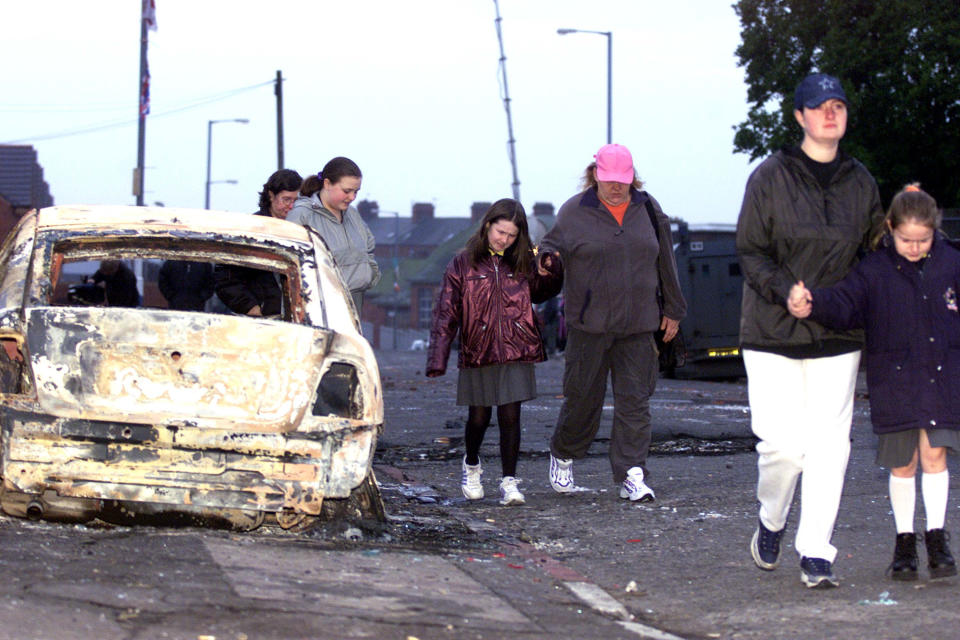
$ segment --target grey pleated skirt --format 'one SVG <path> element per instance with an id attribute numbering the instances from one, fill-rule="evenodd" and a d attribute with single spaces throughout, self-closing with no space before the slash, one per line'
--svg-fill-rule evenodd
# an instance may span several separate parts
<path id="1" fill-rule="evenodd" d="M 919 439 L 919 429 L 912 429 L 904 431 L 884 434 L 880 434 L 877 448 L 876 463 L 881 466 L 888 468 L 902 467 L 909 464 L 918 445 Z M 928 438 L 932 447 L 946 447 L 954 452 L 960 451 L 960 431 L 948 429 L 927 430 Z"/>
<path id="2" fill-rule="evenodd" d="M 529 400 L 536 397 L 535 367 L 533 363 L 512 362 L 473 368 L 459 368 L 456 404 L 462 406 L 481 406 L 490 407 Z"/>

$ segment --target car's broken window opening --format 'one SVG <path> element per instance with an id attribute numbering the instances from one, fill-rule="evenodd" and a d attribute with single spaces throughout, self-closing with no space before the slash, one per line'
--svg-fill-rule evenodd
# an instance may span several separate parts
<path id="1" fill-rule="evenodd" d="M 284 320 L 301 324 L 305 322 L 303 302 L 300 298 L 302 289 L 298 256 L 287 249 L 220 242 L 183 241 L 175 238 L 146 238 L 142 237 L 128 237 L 68 238 L 54 243 L 44 261 L 49 267 L 49 287 L 44 287 L 39 297 L 47 304 L 57 305 L 72 304 L 103 304 L 98 301 L 70 300 L 69 289 L 90 278 L 103 260 L 122 260 L 132 267 L 138 260 L 142 265 L 144 295 L 148 288 L 156 287 L 158 269 L 163 260 L 182 260 L 220 265 L 236 266 L 269 272 L 278 276 L 284 301 Z M 167 303 L 158 293 L 140 305 L 150 308 L 163 308 Z M 157 295 L 162 303 L 156 303 Z"/>

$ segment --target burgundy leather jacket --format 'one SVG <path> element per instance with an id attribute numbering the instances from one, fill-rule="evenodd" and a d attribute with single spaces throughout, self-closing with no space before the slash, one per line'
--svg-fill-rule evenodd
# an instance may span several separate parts
<path id="1" fill-rule="evenodd" d="M 535 272 L 528 276 L 516 273 L 498 256 L 486 256 L 476 265 L 471 265 L 468 253 L 462 250 L 448 265 L 434 309 L 427 360 L 426 375 L 445 373 L 452 343 L 459 329 L 461 340 L 458 359 L 459 368 L 472 368 L 515 361 L 535 363 L 546 359 L 532 304 L 545 301 L 560 292 L 563 278 L 559 261 L 555 261 L 550 275 L 541 277 Z"/>

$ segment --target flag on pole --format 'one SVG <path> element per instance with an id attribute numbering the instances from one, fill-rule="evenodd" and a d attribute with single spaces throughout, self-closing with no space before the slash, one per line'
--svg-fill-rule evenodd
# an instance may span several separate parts
<path id="1" fill-rule="evenodd" d="M 144 60 L 144 72 L 141 81 L 139 108 L 139 112 L 142 117 L 150 113 L 150 75 L 147 63 Z"/>
<path id="2" fill-rule="evenodd" d="M 157 31 L 156 12 L 155 0 L 142 0 L 142 19 L 146 23 L 148 30 Z"/>

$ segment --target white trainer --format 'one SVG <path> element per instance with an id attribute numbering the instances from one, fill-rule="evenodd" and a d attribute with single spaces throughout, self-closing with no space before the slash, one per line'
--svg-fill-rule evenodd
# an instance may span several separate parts
<path id="1" fill-rule="evenodd" d="M 519 490 L 517 486 L 520 480 L 512 476 L 506 476 L 502 478 L 500 485 L 500 504 L 504 506 L 522 505 L 526 503 L 523 495 Z"/>
<path id="2" fill-rule="evenodd" d="M 461 487 L 463 495 L 470 500 L 478 500 L 484 498 L 484 492 L 481 480 L 482 473 L 483 473 L 480 462 L 476 465 L 468 465 L 466 461 L 466 456 L 464 456 L 462 463 Z"/>
<path id="3" fill-rule="evenodd" d="M 550 457 L 549 479 L 552 487 L 556 492 L 564 493 L 576 491 L 572 469 L 573 460 L 569 459 L 555 458 L 551 452 Z"/>
<path id="4" fill-rule="evenodd" d="M 644 474 L 642 468 L 638 467 L 633 467 L 628 470 L 626 478 L 621 487 L 619 498 L 642 502 L 651 502 L 655 500 L 655 493 L 644 483 Z"/>

